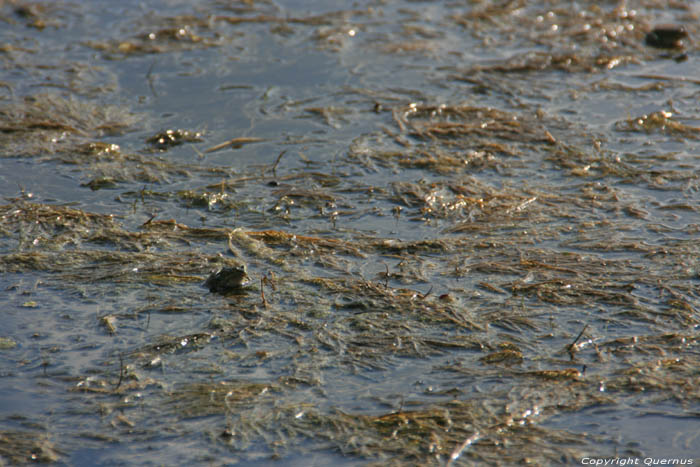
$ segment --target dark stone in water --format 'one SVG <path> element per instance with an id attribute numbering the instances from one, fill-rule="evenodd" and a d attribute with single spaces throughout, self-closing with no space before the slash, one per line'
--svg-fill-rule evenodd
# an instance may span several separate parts
<path id="1" fill-rule="evenodd" d="M 249 283 L 250 279 L 247 274 L 245 266 L 232 267 L 225 267 L 211 274 L 207 279 L 204 284 L 211 292 L 224 294 L 230 292 L 239 291 Z"/>
<path id="2" fill-rule="evenodd" d="M 656 27 L 646 35 L 645 40 L 646 44 L 652 47 L 669 49 L 676 48 L 680 48 L 684 47 L 683 39 L 689 38 L 686 30 L 683 26 L 669 25 L 665 25 Z"/>

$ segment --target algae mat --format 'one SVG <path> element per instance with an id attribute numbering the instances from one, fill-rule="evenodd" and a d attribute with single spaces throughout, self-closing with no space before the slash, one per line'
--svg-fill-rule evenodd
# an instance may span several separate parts
<path id="1" fill-rule="evenodd" d="M 101 2 L 3 2 L 0 7 L 3 76 L 0 85 L 0 284 L 4 290 L 0 342 L 0 463 L 280 465 L 450 465 L 577 464 L 604 459 L 697 463 L 700 372 L 699 152 L 698 7 L 682 2 L 453 2 L 319 2 L 302 6 L 293 1 L 161 1 L 105 7 Z M 245 265 L 250 283 L 212 294 L 203 284 L 213 271 Z"/>

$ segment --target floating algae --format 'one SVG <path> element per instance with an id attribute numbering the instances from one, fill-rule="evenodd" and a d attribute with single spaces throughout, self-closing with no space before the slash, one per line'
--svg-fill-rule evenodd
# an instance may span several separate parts
<path id="1" fill-rule="evenodd" d="M 0 415 L 0 463 L 53 462 L 80 464 L 87 453 L 100 453 L 94 462 L 130 464 L 147 456 L 168 464 L 297 462 L 300 457 L 322 463 L 473 465 L 574 463 L 587 456 L 669 456 L 692 455 L 693 433 L 682 424 L 698 400 L 698 204 L 695 65 L 647 44 L 657 18 L 668 18 L 688 33 L 679 52 L 693 56 L 698 29 L 691 6 L 679 4 L 602 5 L 587 1 L 572 5 L 483 2 L 434 5 L 400 1 L 337 11 L 316 5 L 307 14 L 266 2 L 213 2 L 205 7 L 169 4 L 157 10 L 125 3 L 117 13 L 92 5 L 11 3 L 0 6 L 5 25 L 0 46 L 6 66 L 0 110 L 4 196 L 0 210 L 0 262 L 4 295 L 2 348 L 6 407 Z M 640 415 L 665 420 L 677 444 L 634 435 L 623 421 Z"/>
<path id="2" fill-rule="evenodd" d="M 24 97 L 5 104 L 0 107 L 0 141 L 6 149 L 3 153 L 4 157 L 33 156 L 43 153 L 56 153 L 71 152 L 88 140 L 108 135 L 119 135 L 128 131 L 137 120 L 137 117 L 124 108 L 115 105 L 98 103 L 93 101 L 65 96 L 55 93 L 43 93 Z"/>

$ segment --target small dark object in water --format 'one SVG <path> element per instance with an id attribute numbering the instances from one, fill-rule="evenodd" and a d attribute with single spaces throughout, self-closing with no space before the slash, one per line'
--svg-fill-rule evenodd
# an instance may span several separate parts
<path id="1" fill-rule="evenodd" d="M 204 286 L 208 287 L 210 292 L 223 294 L 241 289 L 249 283 L 250 279 L 247 274 L 245 265 L 234 267 L 225 267 L 211 274 L 204 283 Z"/>
<path id="2" fill-rule="evenodd" d="M 646 44 L 652 47 L 672 49 L 673 48 L 683 48 L 684 44 L 683 39 L 689 38 L 686 30 L 683 26 L 669 25 L 665 25 L 656 27 L 646 35 L 645 40 Z"/>
<path id="3" fill-rule="evenodd" d="M 192 143 L 202 142 L 201 133 L 197 132 L 179 129 L 175 130 L 170 129 L 157 134 L 147 139 L 147 143 L 151 145 L 155 149 L 161 151 L 165 151 L 170 148 L 187 142 Z"/>

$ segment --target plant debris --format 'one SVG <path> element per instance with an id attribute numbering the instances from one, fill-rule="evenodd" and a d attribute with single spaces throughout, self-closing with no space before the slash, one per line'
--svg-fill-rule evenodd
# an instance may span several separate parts
<path id="1" fill-rule="evenodd" d="M 147 139 L 147 143 L 154 149 L 160 151 L 165 151 L 172 147 L 180 145 L 187 142 L 190 143 L 202 142 L 203 141 L 201 133 L 192 131 L 179 129 L 175 130 L 170 129 L 159 133 Z"/>
<path id="2" fill-rule="evenodd" d="M 100 452 L 100 463 L 129 464 L 158 450 L 158 463 L 263 463 L 313 457 L 320 463 L 375 463 L 385 465 L 496 465 L 576 463 L 586 456 L 657 456 L 658 440 L 632 438 L 624 420 L 650 415 L 673 426 L 680 457 L 695 444 L 682 423 L 700 399 L 698 364 L 700 314 L 698 121 L 693 61 L 657 70 L 676 54 L 693 55 L 698 28 L 692 7 L 678 2 L 598 3 L 456 2 L 439 6 L 400 0 L 360 9 L 289 11 L 272 2 L 214 2 L 104 11 L 92 4 L 11 2 L 0 5 L 4 26 L 0 48 L 6 73 L 0 86 L 0 121 L 4 190 L 0 208 L 0 263 L 5 301 L 0 351 L 5 362 L 3 393 L 9 404 L 0 418 L 0 463 L 80 463 L 85 452 Z M 667 16 L 674 26 L 649 26 Z M 620 426 L 608 426 L 611 413 Z"/>

